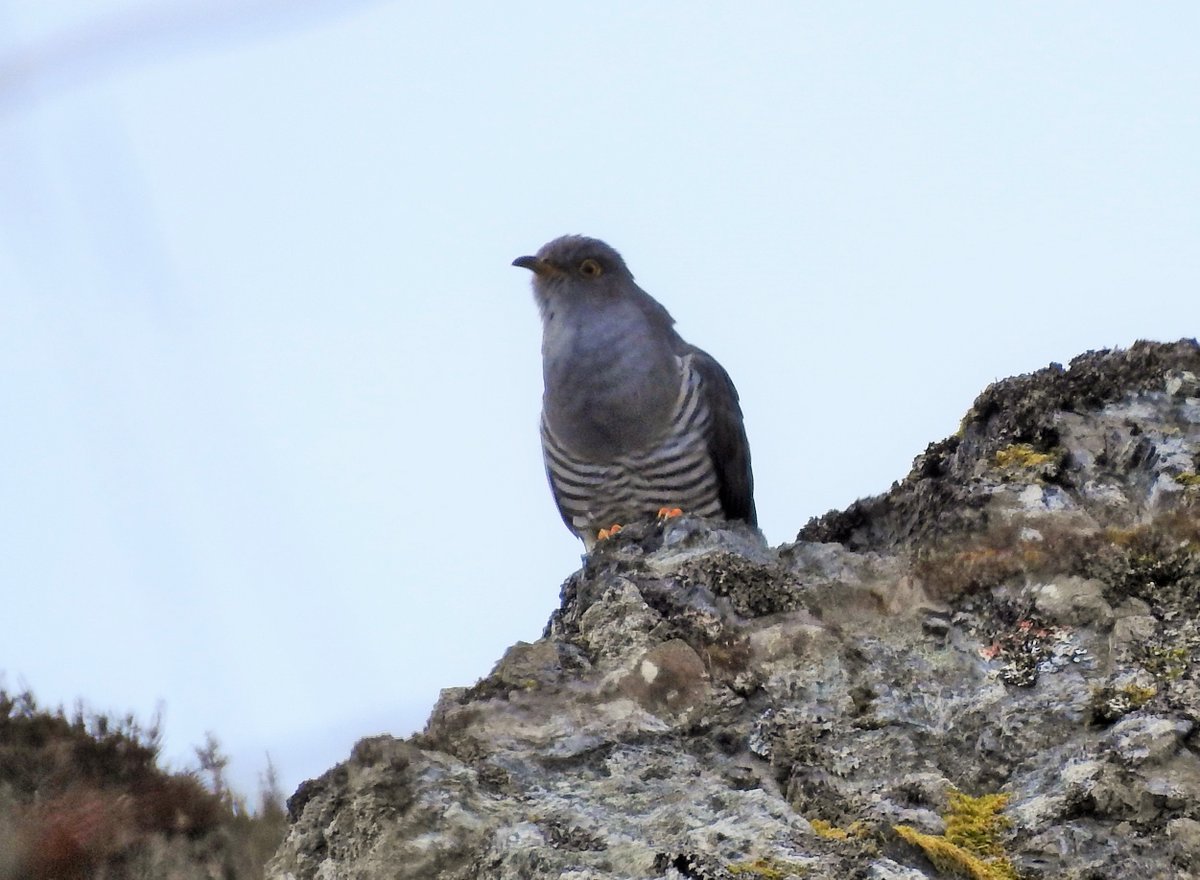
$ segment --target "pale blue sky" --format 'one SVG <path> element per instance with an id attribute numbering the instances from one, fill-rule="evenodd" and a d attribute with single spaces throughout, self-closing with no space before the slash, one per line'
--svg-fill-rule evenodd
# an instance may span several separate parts
<path id="1" fill-rule="evenodd" d="M 0 0 L 0 586 L 7 623 L 0 658 L 9 686 L 27 683 L 44 699 L 148 714 L 165 701 L 168 758 L 181 765 L 211 729 L 235 757 L 234 778 L 250 789 L 269 749 L 288 789 L 344 757 L 358 736 L 419 728 L 441 687 L 473 683 L 514 640 L 537 638 L 581 549 L 559 521 L 543 479 L 536 424 L 540 395 L 539 323 L 525 274 L 508 263 L 563 232 L 600 236 L 622 251 L 641 284 L 672 311 L 684 336 L 722 360 L 743 394 L 762 526 L 772 544 L 791 539 L 809 517 L 886 489 L 930 442 L 945 437 L 987 383 L 1096 348 L 1200 333 L 1200 7 L 1193 3 L 658 4 L 464 3 L 414 11 L 406 4 L 59 2 Z"/>

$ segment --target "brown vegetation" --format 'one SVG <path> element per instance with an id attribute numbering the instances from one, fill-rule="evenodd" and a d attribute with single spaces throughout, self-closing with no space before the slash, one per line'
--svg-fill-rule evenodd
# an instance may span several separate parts
<path id="1" fill-rule="evenodd" d="M 0 688 L 0 850 L 0 879 L 65 880 L 101 875 L 113 878 L 130 877 L 140 856 L 149 851 L 187 850 L 184 861 L 201 852 L 205 861 L 219 864 L 226 878 L 256 878 L 282 836 L 286 822 L 272 768 L 268 768 L 258 808 L 253 814 L 229 789 L 222 774 L 226 762 L 214 737 L 197 751 L 198 770 L 170 773 L 157 765 L 161 734 L 158 719 L 144 727 L 132 715 L 119 719 L 78 708 L 72 713 L 41 708 L 29 692 L 12 694 Z"/>

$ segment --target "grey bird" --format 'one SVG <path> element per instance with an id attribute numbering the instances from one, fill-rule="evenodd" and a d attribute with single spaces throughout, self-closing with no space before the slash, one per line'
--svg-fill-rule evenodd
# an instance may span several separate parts
<path id="1" fill-rule="evenodd" d="M 533 271 L 532 287 L 542 320 L 544 392 L 540 433 L 550 487 L 564 522 L 590 549 L 619 525 L 680 512 L 757 524 L 749 449 L 737 392 L 725 369 L 710 355 L 681 339 L 667 310 L 638 286 L 619 253 L 601 240 L 573 235 L 552 240 L 534 255 L 518 257 L 512 264 Z"/>

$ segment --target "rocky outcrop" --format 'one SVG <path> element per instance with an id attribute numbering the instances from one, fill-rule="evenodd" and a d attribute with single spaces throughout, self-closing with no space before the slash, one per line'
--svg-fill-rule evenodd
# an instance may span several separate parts
<path id="1" fill-rule="evenodd" d="M 445 690 L 424 731 L 408 740 L 379 737 L 361 741 L 346 762 L 302 786 L 289 802 L 292 830 L 267 872 L 272 878 L 877 878 L 1182 878 L 1200 876 L 1200 759 L 1197 755 L 1200 641 L 1200 347 L 1184 342 L 1086 354 L 1070 364 L 995 384 L 980 395 L 957 436 L 933 445 L 891 491 L 808 523 L 795 543 L 771 550 L 752 531 L 682 518 L 660 525 L 634 525 L 599 547 L 562 587 L 562 601 L 537 643 L 516 645 L 475 686 Z"/>

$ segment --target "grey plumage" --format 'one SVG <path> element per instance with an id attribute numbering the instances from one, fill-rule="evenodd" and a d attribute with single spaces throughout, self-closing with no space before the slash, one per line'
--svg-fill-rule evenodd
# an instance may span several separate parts
<path id="1" fill-rule="evenodd" d="M 652 517 L 662 508 L 679 508 L 687 513 L 756 523 L 750 455 L 737 393 L 725 370 L 711 356 L 680 338 L 666 309 L 638 287 L 620 255 L 603 241 L 579 236 L 564 236 L 543 246 L 535 256 L 519 257 L 513 264 L 533 271 L 533 290 L 543 321 L 543 366 L 545 387 L 541 426 L 543 450 L 550 485 L 564 522 L 591 549 L 599 529 Z"/>

